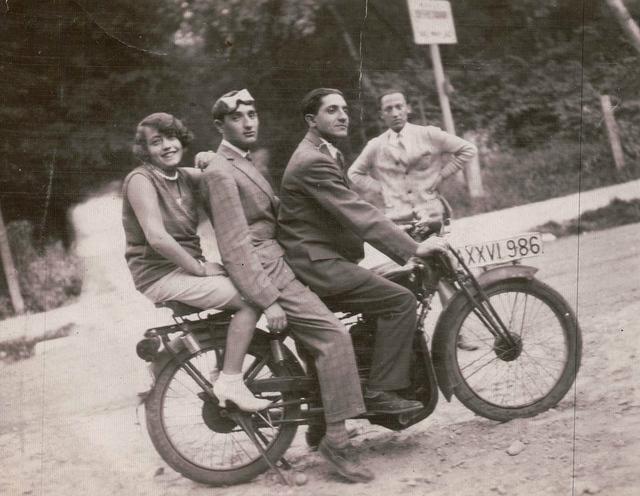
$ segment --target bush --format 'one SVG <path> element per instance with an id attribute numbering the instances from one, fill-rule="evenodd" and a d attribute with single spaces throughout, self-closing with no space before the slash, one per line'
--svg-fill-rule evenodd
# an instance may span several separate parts
<path id="1" fill-rule="evenodd" d="M 493 152 L 482 159 L 482 173 L 485 198 L 471 202 L 465 186 L 450 179 L 442 186 L 442 191 L 452 205 L 456 217 L 460 217 L 525 204 L 589 190 L 633 179 L 639 177 L 639 171 L 632 164 L 628 164 L 627 170 L 620 174 L 616 172 L 606 143 L 580 143 L 557 139 L 549 141 L 537 149 L 517 149 Z"/>
<path id="2" fill-rule="evenodd" d="M 584 212 L 579 219 L 575 218 L 561 224 L 552 220 L 534 229 L 543 232 L 549 232 L 558 237 L 580 234 L 587 232 L 605 229 L 640 222 L 640 199 L 636 199 L 627 201 L 616 198 L 608 205 L 597 209 Z"/>
<path id="3" fill-rule="evenodd" d="M 26 310 L 36 312 L 48 310 L 61 306 L 80 294 L 82 284 L 80 260 L 77 256 L 66 250 L 61 241 L 50 241 L 38 248 L 34 242 L 33 231 L 33 225 L 26 221 L 11 222 L 7 227 L 7 232 L 12 253 L 18 274 L 20 287 L 25 304 Z M 15 314 L 9 298 L 4 274 L 0 266 L 0 318 L 5 318 Z"/>

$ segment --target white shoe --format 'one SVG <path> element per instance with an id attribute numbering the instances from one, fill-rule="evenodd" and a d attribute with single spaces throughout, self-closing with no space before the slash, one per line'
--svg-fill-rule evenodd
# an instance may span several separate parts
<path id="1" fill-rule="evenodd" d="M 211 370 L 209 380 L 212 385 L 214 385 L 216 381 L 217 381 L 220 374 L 219 368 L 215 367 Z"/>
<path id="2" fill-rule="evenodd" d="M 218 399 L 220 406 L 225 407 L 228 400 L 234 403 L 240 410 L 248 412 L 256 412 L 267 408 L 272 402 L 271 400 L 256 398 L 246 386 L 243 379 L 242 374 L 229 376 L 221 372 L 213 387 L 213 392 Z"/>

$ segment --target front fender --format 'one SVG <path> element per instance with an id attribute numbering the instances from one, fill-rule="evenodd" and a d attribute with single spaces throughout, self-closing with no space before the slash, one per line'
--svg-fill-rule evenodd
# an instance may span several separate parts
<path id="1" fill-rule="evenodd" d="M 433 363 L 439 387 L 447 401 L 450 401 L 453 393 L 453 385 L 447 374 L 445 364 L 448 359 L 446 346 L 447 338 L 455 322 L 456 317 L 460 314 L 467 300 L 466 294 L 459 290 L 449 299 L 436 324 L 432 340 L 432 353 Z M 481 288 L 489 287 L 499 281 L 522 279 L 531 280 L 539 269 L 524 265 L 505 265 L 491 268 L 479 274 L 476 278 Z M 471 294 L 475 293 L 476 289 L 470 288 Z"/>
<path id="2" fill-rule="evenodd" d="M 481 287 L 487 286 L 499 281 L 517 279 L 524 279 L 531 280 L 539 269 L 535 267 L 517 264 L 517 265 L 509 264 L 511 265 L 506 265 L 496 266 L 482 272 L 476 277 Z"/>

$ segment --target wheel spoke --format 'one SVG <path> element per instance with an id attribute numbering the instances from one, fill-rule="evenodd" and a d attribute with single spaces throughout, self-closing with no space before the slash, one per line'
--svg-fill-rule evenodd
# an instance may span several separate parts
<path id="1" fill-rule="evenodd" d="M 523 308 L 521 321 L 520 324 L 519 332 L 516 331 L 520 338 L 524 340 L 524 330 L 526 329 L 525 325 L 527 309 L 528 297 L 528 295 L 525 295 L 524 299 L 525 299 Z M 520 293 L 516 293 L 516 299 L 518 294 Z"/>
<path id="2" fill-rule="evenodd" d="M 467 368 L 473 365 L 484 358 L 493 353 L 493 349 L 491 349 L 480 357 L 469 363 L 463 367 L 460 368 L 461 371 L 463 371 Z M 493 359 L 486 363 L 489 363 L 495 359 Z M 471 376 L 466 376 L 469 377 Z"/>
<path id="3" fill-rule="evenodd" d="M 480 348 L 476 350 L 456 350 L 456 368 L 459 379 L 454 386 L 460 385 L 474 394 L 458 395 L 464 404 L 467 398 L 476 405 L 486 404 L 508 410 L 522 408 L 542 401 L 556 388 L 564 376 L 569 360 L 570 342 L 568 337 L 578 329 L 570 328 L 559 315 L 566 315 L 565 307 L 559 307 L 557 300 L 550 299 L 540 283 L 534 280 L 523 284 L 512 282 L 500 283 L 487 291 L 487 300 L 509 331 L 511 338 L 507 344 L 507 338 L 490 335 L 486 324 L 477 314 L 472 305 L 467 306 L 465 315 L 460 322 L 457 334 Z M 455 338 L 451 337 L 448 345 L 455 346 Z M 512 418 L 513 414 L 504 412 L 504 418 Z"/>
<path id="4" fill-rule="evenodd" d="M 161 429 L 175 452 L 188 463 L 211 472 L 235 470 L 240 469 L 262 459 L 260 451 L 245 431 L 241 428 L 209 397 L 201 397 L 201 389 L 193 379 L 182 367 L 176 367 L 170 377 L 166 380 L 160 406 Z M 252 414 L 252 422 L 261 446 L 268 452 L 281 435 L 283 429 L 290 433 L 295 431 L 295 426 L 283 424 L 273 421 L 287 418 L 287 411 L 295 412 L 300 408 L 299 404 L 292 402 L 286 405 L 271 405 L 268 411 Z M 256 380 L 277 376 L 262 350 L 257 353 L 250 349 L 243 365 L 243 374 Z M 199 354 L 188 359 L 191 365 L 201 373 L 208 380 L 212 369 L 217 363 L 215 356 L 215 348 L 206 348 Z M 277 398 L 280 402 L 295 399 L 278 393 Z"/>
<path id="5" fill-rule="evenodd" d="M 537 365 L 539 369 L 541 369 L 553 380 L 557 379 L 550 373 L 546 367 L 545 367 L 536 359 L 523 350 L 523 354 L 532 359 L 533 362 Z"/>

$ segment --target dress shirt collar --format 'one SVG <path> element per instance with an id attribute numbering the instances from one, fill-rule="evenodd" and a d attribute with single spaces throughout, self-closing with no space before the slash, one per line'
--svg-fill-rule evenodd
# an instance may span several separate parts
<path id="1" fill-rule="evenodd" d="M 236 146 L 227 141 L 227 140 L 223 139 L 220 144 L 223 145 L 240 155 L 241 157 L 246 159 L 250 152 L 247 150 L 242 150 Z"/>
<path id="2" fill-rule="evenodd" d="M 335 146 L 325 139 L 321 137 L 320 138 L 320 143 L 317 148 L 320 150 L 325 145 L 330 154 L 333 159 L 336 160 L 338 155 L 339 151 Z"/>
<path id="3" fill-rule="evenodd" d="M 390 128 L 387 131 L 387 140 L 391 142 L 391 141 L 395 141 L 406 137 L 406 133 L 407 125 L 406 123 L 405 126 L 399 131 L 401 132 L 396 132 Z"/>

